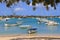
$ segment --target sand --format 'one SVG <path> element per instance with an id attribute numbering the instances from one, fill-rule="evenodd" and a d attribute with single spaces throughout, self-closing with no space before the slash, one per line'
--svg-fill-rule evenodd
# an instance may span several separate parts
<path id="1" fill-rule="evenodd" d="M 46 35 L 40 34 L 38 35 L 34 34 L 30 34 L 24 35 L 26 34 L 22 35 L 21 34 L 19 35 L 8 35 L 0 36 L 0 40 L 8 40 L 20 38 L 43 38 L 41 39 L 50 38 L 59 38 L 60 40 L 60 35 Z"/>

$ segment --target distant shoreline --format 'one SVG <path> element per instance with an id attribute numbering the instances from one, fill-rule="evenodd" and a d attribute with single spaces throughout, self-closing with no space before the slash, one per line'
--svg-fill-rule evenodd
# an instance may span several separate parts
<path id="1" fill-rule="evenodd" d="M 1 19 L 1 17 L 4 18 L 46 18 L 51 17 L 52 18 L 56 17 L 60 17 L 60 16 L 14 16 L 10 15 L 12 16 L 0 16 Z"/>

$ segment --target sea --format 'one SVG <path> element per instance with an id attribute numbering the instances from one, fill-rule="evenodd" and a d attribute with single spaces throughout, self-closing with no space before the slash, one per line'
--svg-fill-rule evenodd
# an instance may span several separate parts
<path id="1" fill-rule="evenodd" d="M 28 28 L 22 29 L 22 28 L 20 28 L 21 25 L 30 25 L 32 28 L 36 28 L 36 34 L 60 34 L 60 18 L 56 17 L 56 18 L 51 18 L 49 17 L 49 18 L 42 18 L 42 19 L 50 20 L 59 23 L 58 25 L 55 25 L 55 26 L 50 26 L 45 24 L 46 22 L 43 21 L 42 22 L 39 22 L 39 20 L 35 18 L 11 18 L 7 20 L 4 20 L 4 19 L 0 20 L 0 35 L 11 35 L 12 34 L 13 35 L 13 34 L 28 34 L 28 30 L 29 30 Z M 5 26 L 5 24 L 9 24 L 12 25 L 12 24 L 17 24 L 17 22 L 22 23 L 16 26 Z M 39 22 L 39 23 L 38 22 Z"/>

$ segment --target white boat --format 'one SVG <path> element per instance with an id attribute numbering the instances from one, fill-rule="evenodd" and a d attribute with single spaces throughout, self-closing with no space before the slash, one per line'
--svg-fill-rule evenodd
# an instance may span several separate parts
<path id="1" fill-rule="evenodd" d="M 5 23 L 4 25 L 8 27 L 9 26 L 17 26 L 22 24 L 22 22 L 18 22 L 15 24 L 9 24 Z"/>
<path id="2" fill-rule="evenodd" d="M 41 22 L 48 22 L 49 20 L 45 18 L 35 18 Z"/>
<path id="3" fill-rule="evenodd" d="M 21 18 L 17 18 L 20 19 L 21 21 Z"/>
<path id="4" fill-rule="evenodd" d="M 17 26 L 17 24 L 5 24 L 5 27 L 12 26 Z"/>
<path id="5" fill-rule="evenodd" d="M 9 18 L 3 18 L 5 19 L 1 19 L 5 21 L 11 19 Z"/>
<path id="6" fill-rule="evenodd" d="M 50 21 L 44 24 L 47 24 L 49 26 L 55 26 L 59 24 L 59 23 L 52 21 Z"/>
<path id="7" fill-rule="evenodd" d="M 34 30 L 30 31 L 28 31 L 28 34 L 32 34 L 37 32 Z"/>
<path id="8" fill-rule="evenodd" d="M 32 26 L 30 25 L 20 25 L 19 27 L 24 29 L 28 28 L 32 28 Z"/>

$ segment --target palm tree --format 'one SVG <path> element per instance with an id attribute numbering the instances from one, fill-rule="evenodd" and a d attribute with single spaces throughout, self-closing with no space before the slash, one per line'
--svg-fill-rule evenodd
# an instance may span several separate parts
<path id="1" fill-rule="evenodd" d="M 47 11 L 49 9 L 48 5 L 52 5 L 50 6 L 55 8 L 53 9 L 56 9 L 56 6 L 59 2 L 60 4 L 60 0 L 32 0 L 32 6 L 36 6 L 36 4 L 43 3 L 45 3 L 42 5 L 46 6 Z M 13 4 L 20 2 L 18 1 L 26 2 L 27 6 L 28 5 L 31 3 L 30 0 L 0 0 L 1 4 L 2 2 L 6 2 L 6 6 L 9 7 Z M 33 9 L 35 10 L 37 8 L 34 7 Z"/>

